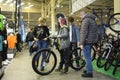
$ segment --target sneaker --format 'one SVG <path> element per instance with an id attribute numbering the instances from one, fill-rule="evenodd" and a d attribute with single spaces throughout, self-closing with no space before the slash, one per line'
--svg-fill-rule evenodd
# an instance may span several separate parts
<path id="1" fill-rule="evenodd" d="M 57 69 L 54 71 L 58 72 L 62 71 L 62 65 L 59 65 Z"/>
<path id="2" fill-rule="evenodd" d="M 55 69 L 55 72 L 61 72 L 63 70 L 61 69 Z"/>
<path id="3" fill-rule="evenodd" d="M 80 75 L 83 77 L 90 78 L 94 77 L 93 76 L 92 72 L 91 74 L 85 73 L 84 73 Z"/>
<path id="4" fill-rule="evenodd" d="M 84 70 L 83 73 L 86 74 L 87 70 Z"/>
<path id="5" fill-rule="evenodd" d="M 63 73 L 67 73 L 68 71 L 68 67 L 65 67 L 64 70 L 60 71 Z"/>
<path id="6" fill-rule="evenodd" d="M 5 60 L 9 65 L 10 61 L 8 60 Z"/>
<path id="7" fill-rule="evenodd" d="M 4 65 L 8 65 L 9 64 L 5 61 L 4 60 L 2 64 Z"/>

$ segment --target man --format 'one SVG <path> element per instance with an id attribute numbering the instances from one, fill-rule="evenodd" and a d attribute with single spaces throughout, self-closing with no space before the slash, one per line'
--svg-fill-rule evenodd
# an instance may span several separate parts
<path id="1" fill-rule="evenodd" d="M 80 32 L 78 26 L 77 27 L 74 23 L 74 18 L 72 17 L 68 17 L 69 26 L 69 30 L 70 42 L 70 50 L 75 50 L 73 49 L 77 48 L 77 44 L 79 44 L 80 40 L 80 33 L 79 35 Z M 78 57 L 78 55 L 77 50 L 74 54 L 77 59 Z M 79 66 L 79 61 L 76 60 L 77 65 L 75 66 L 79 67 L 80 65 Z"/>
<path id="2" fill-rule="evenodd" d="M 97 34 L 98 30 L 97 25 L 95 19 L 96 18 L 95 15 L 91 14 L 87 14 L 83 11 L 80 11 L 80 16 L 82 20 L 80 34 L 80 47 L 83 51 L 84 57 L 85 57 L 86 65 L 86 69 L 82 75 L 80 76 L 85 77 L 89 77 L 89 78 L 93 77 L 93 68 L 92 64 L 91 51 L 92 44 L 96 43 L 98 40 L 98 35 Z"/>
<path id="3" fill-rule="evenodd" d="M 28 28 L 28 32 L 26 37 L 26 41 L 28 45 L 29 50 L 29 54 L 31 57 L 32 53 L 30 48 L 34 40 L 33 29 L 34 28 Z"/>
<path id="4" fill-rule="evenodd" d="M 16 36 L 17 40 L 16 47 L 17 52 L 21 52 L 22 49 L 21 46 L 22 43 L 21 34 L 18 33 L 18 31 L 16 31 Z"/>

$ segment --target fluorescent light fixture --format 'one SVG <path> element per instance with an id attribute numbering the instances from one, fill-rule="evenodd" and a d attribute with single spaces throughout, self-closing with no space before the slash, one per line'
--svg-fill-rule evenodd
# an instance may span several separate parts
<path id="1" fill-rule="evenodd" d="M 29 5 L 29 7 L 35 6 L 33 5 Z"/>
<path id="2" fill-rule="evenodd" d="M 17 1 L 12 2 L 15 4 L 16 2 Z"/>
<path id="3" fill-rule="evenodd" d="M 13 1 L 11 0 L 7 0 L 5 3 L 7 4 Z"/>
<path id="4" fill-rule="evenodd" d="M 7 3 L 2 4 L 5 5 L 7 5 Z"/>
<path id="5" fill-rule="evenodd" d="M 24 5 L 24 3 L 21 3 L 21 5 Z"/>
<path id="6" fill-rule="evenodd" d="M 63 4 L 61 7 L 63 8 Z"/>
<path id="7" fill-rule="evenodd" d="M 32 4 L 30 3 L 29 1 L 28 5 Z"/>
<path id="8" fill-rule="evenodd" d="M 12 3 L 13 0 L 8 0 L 2 5 L 8 5 L 6 4 Z"/>
<path id="9" fill-rule="evenodd" d="M 72 15 L 73 15 L 73 12 L 69 13 Z"/>
<path id="10" fill-rule="evenodd" d="M 28 7 L 25 7 L 25 9 L 28 9 Z"/>
<path id="11" fill-rule="evenodd" d="M 35 5 L 32 5 L 29 1 L 28 6 L 25 7 L 25 9 L 28 9 L 34 6 Z"/>
<path id="12" fill-rule="evenodd" d="M 58 4 L 55 6 L 59 8 L 61 6 Z"/>
<path id="13" fill-rule="evenodd" d="M 0 4 L 2 1 L 4 0 L 0 0 Z"/>
<path id="14" fill-rule="evenodd" d="M 15 4 L 13 3 L 12 3 L 8 6 L 13 6 Z"/>
<path id="15" fill-rule="evenodd" d="M 48 18 L 49 18 L 49 15 L 45 16 Z"/>
<path id="16" fill-rule="evenodd" d="M 19 7 L 19 5 L 16 6 Z"/>

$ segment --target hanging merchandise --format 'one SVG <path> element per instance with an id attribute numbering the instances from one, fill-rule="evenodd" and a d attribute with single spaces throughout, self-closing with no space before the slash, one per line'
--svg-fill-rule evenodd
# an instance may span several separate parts
<path id="1" fill-rule="evenodd" d="M 4 17 L 1 13 L 0 15 L 0 30 L 3 30 L 4 26 L 3 19 L 4 21 Z"/>
<path id="2" fill-rule="evenodd" d="M 21 38 L 24 43 L 26 38 L 25 30 L 24 23 L 23 19 L 20 19 L 20 24 L 19 33 L 21 34 Z"/>
<path id="3" fill-rule="evenodd" d="M 23 19 L 22 14 L 22 4 L 21 6 L 22 0 L 19 0 L 18 2 L 19 6 L 18 11 L 18 25 L 19 29 L 18 27 L 19 31 L 18 29 L 19 33 L 20 35 L 21 33 L 21 38 L 24 43 L 25 41 L 26 36 L 25 32 L 25 28 Z"/>

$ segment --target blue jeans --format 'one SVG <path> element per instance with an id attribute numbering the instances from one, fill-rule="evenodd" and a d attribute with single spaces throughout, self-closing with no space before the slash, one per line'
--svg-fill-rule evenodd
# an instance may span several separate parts
<path id="1" fill-rule="evenodd" d="M 30 53 L 30 48 L 33 42 L 34 41 L 28 41 L 28 42 L 29 54 L 32 55 L 31 51 Z"/>
<path id="2" fill-rule="evenodd" d="M 33 41 L 28 41 L 28 46 L 30 49 L 31 44 L 32 46 Z"/>
<path id="3" fill-rule="evenodd" d="M 85 58 L 86 64 L 86 70 L 88 74 L 91 74 L 93 71 L 92 61 L 91 54 L 91 47 L 93 47 L 89 44 L 85 44 L 87 45 L 84 45 L 83 52 Z"/>
<path id="4" fill-rule="evenodd" d="M 48 44 L 49 43 L 45 40 L 39 40 L 38 43 L 37 47 L 38 45 L 38 47 L 37 51 L 41 50 L 39 49 L 47 48 Z M 41 67 L 44 67 L 44 64 L 43 64 L 45 61 L 46 56 L 46 52 L 43 52 L 42 55 Z M 39 54 L 37 59 L 39 59 L 39 55 L 40 56 Z"/>

